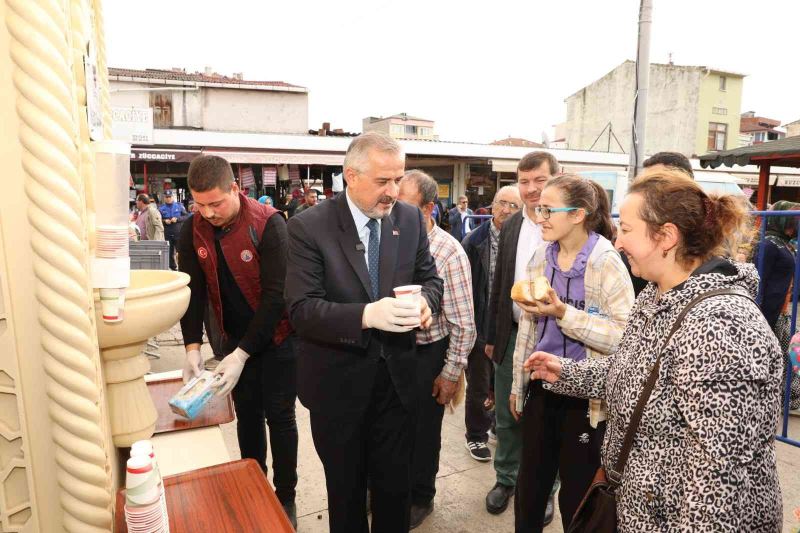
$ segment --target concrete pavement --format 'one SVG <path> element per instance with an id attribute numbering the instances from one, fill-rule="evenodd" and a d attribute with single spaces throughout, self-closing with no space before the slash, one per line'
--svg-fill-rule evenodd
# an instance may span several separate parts
<path id="1" fill-rule="evenodd" d="M 464 445 L 464 416 L 463 405 L 454 413 L 445 415 L 442 433 L 442 447 L 434 511 L 415 532 L 424 533 L 456 533 L 513 532 L 513 510 L 511 505 L 503 515 L 495 516 L 485 512 L 484 496 L 496 481 L 491 463 L 479 463 L 470 457 Z M 328 533 L 327 500 L 323 468 L 314 449 L 310 429 L 308 412 L 298 401 L 297 416 L 299 435 L 299 456 L 297 497 L 298 529 L 301 533 Z M 778 465 L 784 504 L 784 533 L 800 531 L 800 449 L 777 442 Z M 179 328 L 174 328 L 158 337 L 161 346 L 158 351 L 161 359 L 151 360 L 152 371 L 157 372 L 181 368 L 184 353 Z M 234 423 L 222 426 L 226 444 L 233 458 L 240 457 Z M 800 417 L 792 417 L 789 436 L 800 441 Z M 545 530 L 549 533 L 563 533 L 558 512 L 555 519 Z M 202 352 L 207 359 L 212 356 L 205 343 Z"/>

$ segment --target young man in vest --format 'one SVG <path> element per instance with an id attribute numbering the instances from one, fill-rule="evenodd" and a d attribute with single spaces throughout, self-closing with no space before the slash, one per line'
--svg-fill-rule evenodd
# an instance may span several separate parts
<path id="1" fill-rule="evenodd" d="M 190 275 L 191 300 L 181 323 L 187 357 L 183 372 L 185 382 L 203 371 L 203 363 L 200 348 L 202 342 L 203 314 L 208 302 L 221 332 L 224 357 L 214 372 L 219 376 L 218 395 L 232 394 L 237 417 L 237 434 L 242 457 L 256 459 L 266 474 L 267 446 L 265 420 L 269 428 L 276 493 L 292 523 L 296 525 L 295 496 L 298 435 L 295 417 L 296 385 L 296 365 L 283 293 L 286 274 L 287 236 L 286 222 L 277 210 L 248 198 L 240 192 L 228 161 L 217 156 L 200 156 L 191 163 L 188 173 L 188 185 L 195 202 L 196 211 L 183 225 L 179 242 L 180 270 Z"/>

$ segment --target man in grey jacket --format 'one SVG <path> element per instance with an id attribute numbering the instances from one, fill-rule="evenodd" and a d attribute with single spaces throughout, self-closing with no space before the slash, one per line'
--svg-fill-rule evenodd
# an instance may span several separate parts
<path id="1" fill-rule="evenodd" d="M 161 215 L 154 201 L 146 194 L 139 194 L 136 200 L 136 204 L 138 211 L 136 222 L 140 230 L 140 240 L 165 240 L 163 223 Z"/>

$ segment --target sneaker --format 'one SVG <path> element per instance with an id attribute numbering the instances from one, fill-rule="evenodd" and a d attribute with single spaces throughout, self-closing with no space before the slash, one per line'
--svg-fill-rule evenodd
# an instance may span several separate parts
<path id="1" fill-rule="evenodd" d="M 487 432 L 488 440 L 490 443 L 495 444 L 497 443 L 497 436 L 494 430 L 490 429 Z"/>
<path id="2" fill-rule="evenodd" d="M 483 442 L 473 441 L 466 442 L 466 447 L 469 452 L 472 458 L 478 461 L 482 462 L 486 462 L 491 461 L 492 458 L 491 453 L 486 443 Z"/>

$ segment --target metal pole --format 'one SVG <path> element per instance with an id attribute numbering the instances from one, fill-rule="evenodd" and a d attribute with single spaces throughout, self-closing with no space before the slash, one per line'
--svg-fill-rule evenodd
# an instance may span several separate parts
<path id="1" fill-rule="evenodd" d="M 629 175 L 629 182 L 641 172 L 644 159 L 647 100 L 649 81 L 649 70 L 650 32 L 652 21 L 652 6 L 653 0 L 641 0 L 640 7 L 638 40 L 636 65 L 633 126 Z"/>

